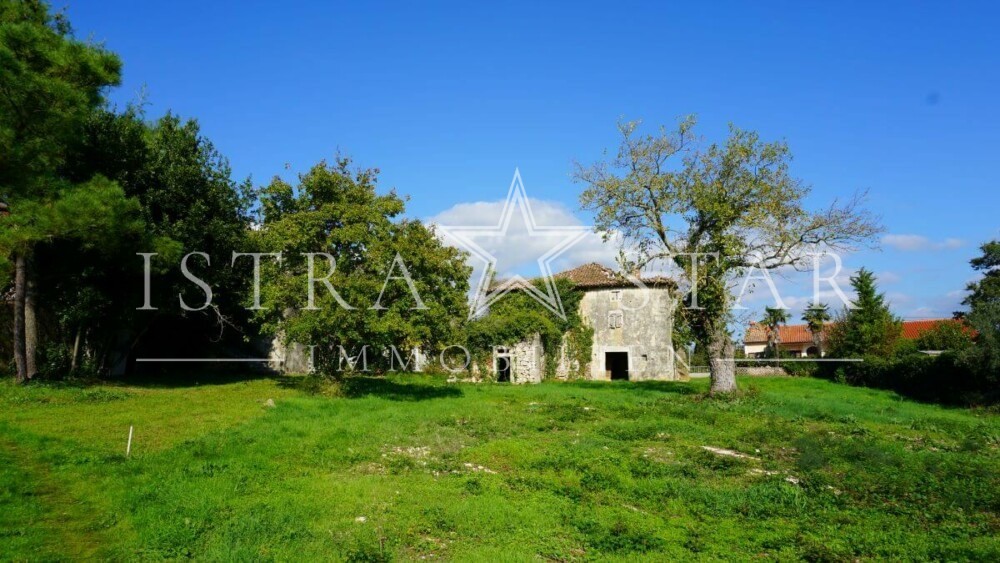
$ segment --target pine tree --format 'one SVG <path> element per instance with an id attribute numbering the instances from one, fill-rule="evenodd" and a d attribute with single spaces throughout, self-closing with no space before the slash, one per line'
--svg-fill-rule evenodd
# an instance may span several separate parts
<path id="1" fill-rule="evenodd" d="M 830 340 L 831 353 L 840 358 L 855 358 L 871 355 L 885 357 L 892 356 L 901 331 L 901 321 L 891 313 L 884 294 L 878 291 L 875 274 L 863 268 L 850 278 L 856 297 L 850 308 L 845 308 L 831 331 Z"/>
<path id="2" fill-rule="evenodd" d="M 983 305 L 1000 302 L 1000 240 L 994 240 L 981 245 L 982 255 L 971 260 L 970 263 L 974 269 L 982 274 L 982 278 L 968 284 L 966 288 L 969 294 L 962 302 L 974 309 L 977 305 Z"/>
<path id="3" fill-rule="evenodd" d="M 14 265 L 14 352 L 18 381 L 25 381 L 36 373 L 35 352 L 38 341 L 34 292 L 36 277 L 32 255 L 37 242 L 62 237 L 99 237 L 110 225 L 134 210 L 116 185 L 98 177 L 79 183 L 68 182 L 61 173 L 71 146 L 79 141 L 86 120 L 102 104 L 104 89 L 119 82 L 121 64 L 118 57 L 98 45 L 76 40 L 63 14 L 52 14 L 47 4 L 38 0 L 27 0 L 19 2 L 0 1 L 0 90 L 4 95 L 0 97 L 0 199 L 6 206 L 6 213 L 0 222 L 0 258 Z"/>
<path id="4" fill-rule="evenodd" d="M 968 285 L 970 293 L 963 303 L 971 307 L 966 319 L 976 333 L 976 346 L 969 354 L 973 364 L 989 384 L 995 386 L 1000 380 L 1000 240 L 994 240 L 981 245 L 982 256 L 972 259 L 971 266 L 983 275 L 981 279 Z"/>

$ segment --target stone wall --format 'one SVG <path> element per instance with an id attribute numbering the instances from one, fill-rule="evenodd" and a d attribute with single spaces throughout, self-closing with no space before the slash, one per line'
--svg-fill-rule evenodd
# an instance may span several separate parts
<path id="1" fill-rule="evenodd" d="M 290 374 L 304 374 L 313 372 L 310 347 L 295 343 L 290 343 L 286 345 L 283 341 L 283 336 L 279 334 L 272 338 L 266 350 L 269 359 L 268 367 L 281 373 Z"/>
<path id="2" fill-rule="evenodd" d="M 544 372 L 544 353 L 539 334 L 535 334 L 532 338 L 507 347 L 511 363 L 511 383 L 519 384 L 526 383 L 540 383 Z M 494 354 L 493 376 L 496 375 L 497 358 L 498 354 L 495 349 Z"/>
<path id="3" fill-rule="evenodd" d="M 629 288 L 590 290 L 584 294 L 580 304 L 580 312 L 585 322 L 594 328 L 594 340 L 589 372 L 591 379 L 602 380 L 610 379 L 605 367 L 605 352 L 628 352 L 629 380 L 676 380 L 672 334 L 675 300 L 668 288 Z"/>

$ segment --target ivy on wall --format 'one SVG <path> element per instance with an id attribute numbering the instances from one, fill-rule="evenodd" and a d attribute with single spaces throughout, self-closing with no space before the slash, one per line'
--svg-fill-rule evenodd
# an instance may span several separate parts
<path id="1" fill-rule="evenodd" d="M 523 291 L 513 291 L 492 305 L 488 313 L 470 322 L 467 326 L 467 343 L 474 360 L 481 366 L 489 366 L 488 360 L 495 346 L 512 346 L 516 343 L 531 339 L 537 333 L 540 337 L 545 356 L 545 377 L 554 377 L 557 366 L 564 334 L 567 342 L 567 356 L 571 364 L 578 366 L 578 371 L 585 369 L 591 354 L 593 330 L 583 324 L 579 314 L 579 304 L 584 294 L 569 280 L 557 279 L 555 285 L 565 312 L 565 319 L 560 318 Z M 545 291 L 542 280 L 534 282 L 541 291 Z"/>
<path id="2" fill-rule="evenodd" d="M 571 378 L 576 378 L 585 376 L 591 359 L 593 344 L 594 331 L 593 327 L 585 325 L 582 321 L 576 326 L 571 328 L 566 334 L 566 356 L 571 369 L 569 376 Z M 554 370 L 556 366 L 554 362 L 552 365 Z M 546 363 L 547 371 L 550 364 Z"/>

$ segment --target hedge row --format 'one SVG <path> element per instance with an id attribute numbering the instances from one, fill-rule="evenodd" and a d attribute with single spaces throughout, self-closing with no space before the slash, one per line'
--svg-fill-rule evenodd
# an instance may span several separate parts
<path id="1" fill-rule="evenodd" d="M 991 374 L 977 362 L 977 356 L 970 351 L 960 352 L 949 352 L 935 357 L 917 353 L 900 355 L 892 358 L 868 357 L 859 362 L 827 363 L 804 361 L 782 363 L 781 367 L 789 376 L 818 377 L 853 385 L 891 390 L 919 400 L 950 404 L 973 405 L 1000 404 L 1000 374 Z"/>
<path id="2" fill-rule="evenodd" d="M 930 356 L 922 354 L 911 354 L 893 358 L 869 357 L 862 362 L 838 364 L 834 363 L 818 365 L 815 369 L 815 375 L 854 385 L 892 390 L 904 395 L 921 400 L 952 404 L 975 405 L 991 404 L 1000 402 L 1000 394 L 995 378 L 977 366 L 972 355 L 959 353 L 946 353 L 938 356 Z"/>

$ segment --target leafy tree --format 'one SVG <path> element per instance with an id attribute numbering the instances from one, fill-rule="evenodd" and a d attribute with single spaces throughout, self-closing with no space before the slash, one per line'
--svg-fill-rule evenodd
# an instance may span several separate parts
<path id="1" fill-rule="evenodd" d="M 976 332 L 976 345 L 973 351 L 973 359 L 976 366 L 990 384 L 994 386 L 1000 382 L 1000 301 L 978 303 L 968 315 L 968 321 L 970 325 Z"/>
<path id="2" fill-rule="evenodd" d="M 901 321 L 890 310 L 884 294 L 878 292 L 875 275 L 869 270 L 863 268 L 849 279 L 856 295 L 851 308 L 845 308 L 831 329 L 829 346 L 832 354 L 842 358 L 858 358 L 866 356 L 889 357 L 893 355 L 902 327 Z"/>
<path id="3" fill-rule="evenodd" d="M 806 323 L 811 335 L 812 342 L 817 351 L 818 356 L 822 357 L 824 355 L 823 344 L 823 333 L 826 323 L 832 319 L 828 304 L 821 304 L 807 309 L 803 312 L 802 319 Z"/>
<path id="4" fill-rule="evenodd" d="M 967 285 L 969 293 L 963 301 L 964 304 L 973 308 L 977 305 L 991 303 L 1000 301 L 1000 240 L 994 240 L 984 243 L 981 247 L 982 255 L 971 260 L 970 264 L 974 269 L 982 274 L 982 278 Z"/>
<path id="5" fill-rule="evenodd" d="M 103 104 L 103 91 L 119 82 L 121 64 L 117 56 L 98 45 L 77 40 L 63 15 L 51 13 L 47 4 L 37 0 L 0 1 L 0 148 L 0 198 L 10 211 L 0 224 L 0 242 L 3 256 L 14 264 L 14 327 L 13 342 L 18 381 L 25 381 L 37 371 L 36 358 L 38 335 L 35 295 L 36 278 L 33 251 L 39 242 L 71 237 L 94 241 L 104 237 L 107 232 L 126 225 L 134 206 L 126 201 L 122 189 L 102 178 L 94 177 L 79 183 L 70 183 L 59 173 L 72 146 L 78 142 L 87 119 Z"/>
<path id="6" fill-rule="evenodd" d="M 79 141 L 71 147 L 59 173 L 66 183 L 80 184 L 93 177 L 108 177 L 131 201 L 131 228 L 95 228 L 94 218 L 102 216 L 77 204 L 69 217 L 84 222 L 85 231 L 74 236 L 47 237 L 32 246 L 45 339 L 40 356 L 40 372 L 60 376 L 82 367 L 94 373 L 121 373 L 131 368 L 130 359 L 142 352 L 163 356 L 201 353 L 193 347 L 213 347 L 213 355 L 249 339 L 243 301 L 250 279 L 250 265 L 244 262 L 229 267 L 231 252 L 245 250 L 250 223 L 250 185 L 233 182 L 227 162 L 201 133 L 196 122 L 169 115 L 148 123 L 139 109 L 131 107 L 122 112 L 103 109 L 93 112 L 84 124 Z M 178 293 L 189 303 L 198 304 L 204 295 L 181 275 L 178 266 L 182 254 L 194 251 L 206 252 L 212 259 L 212 268 L 192 259 L 193 270 L 214 289 L 213 306 L 201 311 L 183 311 L 178 304 Z M 150 303 L 156 310 L 135 310 L 144 303 L 143 261 L 136 253 L 157 253 L 152 260 Z M 37 222 L 40 213 L 23 214 Z"/>
<path id="7" fill-rule="evenodd" d="M 786 310 L 779 308 L 765 307 L 765 314 L 761 324 L 767 328 L 768 347 L 774 358 L 780 357 L 778 345 L 780 344 L 780 326 L 787 323 L 789 319 L 789 315 Z"/>
<path id="8" fill-rule="evenodd" d="M 733 341 L 729 332 L 733 282 L 752 268 L 768 269 L 811 263 L 810 250 L 843 250 L 873 239 L 879 230 L 874 220 L 860 208 L 860 197 L 812 213 L 804 208 L 810 189 L 789 173 L 790 152 L 784 142 L 763 142 L 757 133 L 732 127 L 727 142 L 700 148 L 693 134 L 694 118 L 687 118 L 673 134 L 663 130 L 657 135 L 637 136 L 638 121 L 619 124 L 622 142 L 615 158 L 587 167 L 578 165 L 574 177 L 587 186 L 580 198 L 583 207 L 596 212 L 596 228 L 608 238 L 620 235 L 623 247 L 636 250 L 637 257 L 623 265 L 629 271 L 659 261 L 669 261 L 680 269 L 689 287 L 697 286 L 697 309 L 692 291 L 685 296 L 687 306 L 680 309 L 697 338 L 709 350 L 712 393 L 729 392 L 736 389 Z M 691 253 L 703 253 L 701 259 Z"/>
<path id="9" fill-rule="evenodd" d="M 114 179 L 129 196 L 140 202 L 140 213 L 146 227 L 144 234 L 120 241 L 112 249 L 53 249 L 54 261 L 63 268 L 48 286 L 53 296 L 73 296 L 82 291 L 91 296 L 87 309 L 77 309 L 79 314 L 63 316 L 65 333 L 89 335 L 89 355 L 97 359 L 97 369 L 124 370 L 134 352 L 158 339 L 168 351 L 171 341 L 187 347 L 221 341 L 225 327 L 238 328 L 225 334 L 234 336 L 245 328 L 248 317 L 242 306 L 252 271 L 245 261 L 230 267 L 231 253 L 246 250 L 250 220 L 251 188 L 249 182 L 235 183 L 228 162 L 202 133 L 197 122 L 169 114 L 148 123 L 138 108 L 128 108 L 124 112 L 100 111 L 88 122 L 83 141 L 66 173 L 74 178 L 99 173 Z M 184 311 L 178 305 L 178 294 L 194 306 L 204 299 L 199 288 L 183 277 L 178 267 L 182 254 L 198 251 L 210 256 L 211 268 L 192 258 L 192 269 L 213 288 L 213 305 L 201 311 Z M 154 311 L 136 311 L 144 302 L 143 262 L 136 253 L 157 253 L 151 260 L 150 301 Z M 188 340 L 158 338 L 159 332 L 182 325 Z M 68 254 L 79 260 L 57 259 Z"/>
<path id="10" fill-rule="evenodd" d="M 970 293 L 963 303 L 970 305 L 970 311 L 964 316 L 976 334 L 976 346 L 969 353 L 970 360 L 989 386 L 994 386 L 1000 382 L 1000 241 L 996 240 L 985 243 L 981 248 L 984 254 L 971 260 L 972 267 L 982 273 L 983 277 L 979 280 L 968 285 Z"/>
<path id="11" fill-rule="evenodd" d="M 258 316 L 266 328 L 290 341 L 317 346 L 318 368 L 329 373 L 338 370 L 337 353 L 342 345 L 347 352 L 359 352 L 362 345 L 384 350 L 396 345 L 401 354 L 418 347 L 425 352 L 434 352 L 454 343 L 467 313 L 468 269 L 461 252 L 442 245 L 434 231 L 416 220 L 400 219 L 405 203 L 393 192 L 381 196 L 376 192 L 377 169 L 352 171 L 350 159 L 339 157 L 332 165 L 322 162 L 299 177 L 297 187 L 276 178 L 260 192 L 262 215 L 260 228 L 252 234 L 260 251 L 281 254 L 281 262 L 262 256 L 261 309 Z M 309 253 L 313 253 L 312 274 L 316 279 L 328 277 L 336 295 L 317 281 L 314 294 L 309 291 Z M 334 259 L 332 264 L 318 252 L 328 253 Z M 405 279 L 408 272 L 413 288 Z"/>
<path id="12" fill-rule="evenodd" d="M 966 322 L 957 321 L 943 321 L 938 323 L 931 329 L 923 333 L 916 339 L 915 346 L 917 350 L 954 351 L 959 351 L 967 349 L 973 345 L 972 334 Z"/>

